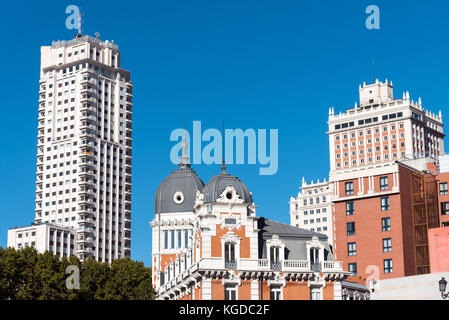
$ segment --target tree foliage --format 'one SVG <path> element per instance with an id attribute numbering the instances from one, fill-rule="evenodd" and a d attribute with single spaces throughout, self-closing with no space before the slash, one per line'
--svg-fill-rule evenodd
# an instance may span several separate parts
<path id="1" fill-rule="evenodd" d="M 11 248 L 4 249 L 0 247 L 0 299 L 27 300 L 143 300 L 155 299 L 151 276 L 151 268 L 145 267 L 142 262 L 137 262 L 127 258 L 112 261 L 111 264 L 98 262 L 92 259 L 82 262 L 76 257 L 60 258 L 51 252 L 39 253 L 33 248 L 29 247 L 19 250 Z M 79 289 L 67 289 L 66 280 L 70 275 L 66 273 L 66 269 L 70 264 L 79 267 Z"/>

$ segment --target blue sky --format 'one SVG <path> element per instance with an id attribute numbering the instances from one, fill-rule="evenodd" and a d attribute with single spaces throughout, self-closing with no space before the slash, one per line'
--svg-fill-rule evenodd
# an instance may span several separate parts
<path id="1" fill-rule="evenodd" d="M 373 81 L 372 61 L 374 57 L 376 78 L 393 80 L 395 96 L 402 97 L 402 91 L 409 90 L 412 98 L 422 97 L 424 107 L 437 113 L 440 108 L 445 119 L 449 109 L 449 28 L 447 24 L 448 1 L 260 1 L 213 0 L 201 1 L 129 1 L 41 1 L 37 2 L 11 1 L 2 4 L 2 74 L 0 78 L 3 138 L 1 142 L 0 191 L 0 246 L 6 246 L 8 228 L 29 224 L 34 218 L 35 173 L 40 46 L 50 45 L 52 40 L 72 39 L 74 32 L 65 28 L 65 7 L 72 4 L 80 6 L 84 15 L 83 32 L 92 35 L 98 31 L 102 39 L 115 40 L 121 50 L 121 66 L 131 72 L 134 90 L 132 258 L 150 264 L 151 232 L 149 223 L 152 219 L 154 194 L 158 185 L 175 167 L 169 160 L 169 152 L 174 143 L 169 141 L 170 131 L 183 126 L 184 117 L 191 132 L 193 120 L 201 120 L 203 128 L 220 128 L 224 119 L 226 128 L 279 129 L 279 170 L 275 176 L 259 176 L 259 165 L 230 165 L 227 170 L 242 179 L 253 193 L 258 209 L 257 214 L 289 223 L 289 198 L 297 193 L 302 176 L 308 180 L 327 177 L 329 169 L 328 140 L 326 135 L 328 107 L 333 106 L 337 112 L 353 106 L 358 97 L 358 84 Z M 365 8 L 371 4 L 377 5 L 381 11 L 380 30 L 367 30 L 365 26 Z M 217 165 L 195 165 L 195 169 L 205 183 L 220 170 Z"/>

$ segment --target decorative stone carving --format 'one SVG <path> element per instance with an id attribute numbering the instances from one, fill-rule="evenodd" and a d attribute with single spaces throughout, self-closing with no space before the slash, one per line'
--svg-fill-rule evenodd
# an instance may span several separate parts
<path id="1" fill-rule="evenodd" d="M 227 273 L 227 276 L 223 276 L 222 280 L 222 284 L 223 286 L 227 284 L 236 284 L 240 286 L 241 285 L 241 281 L 240 274 L 236 274 L 232 271 Z"/>
<path id="2" fill-rule="evenodd" d="M 228 228 L 229 230 L 233 230 L 235 228 L 239 230 L 241 229 L 240 217 L 239 215 L 235 215 L 231 213 L 230 214 L 226 214 L 221 216 L 221 223 L 220 225 L 221 229 Z M 232 220 L 230 219 L 234 219 L 236 223 L 235 224 L 229 223 L 229 220 Z"/>
<path id="3" fill-rule="evenodd" d="M 195 208 L 196 208 L 201 205 L 204 204 L 204 194 L 203 194 L 199 191 L 197 191 L 196 194 L 195 205 L 194 203 Z"/>
<path id="4" fill-rule="evenodd" d="M 215 201 L 218 203 L 224 203 L 233 205 L 234 204 L 240 204 L 244 203 L 244 202 L 237 193 L 235 189 L 232 185 L 228 185 L 223 191 L 220 195 L 220 197 Z"/>

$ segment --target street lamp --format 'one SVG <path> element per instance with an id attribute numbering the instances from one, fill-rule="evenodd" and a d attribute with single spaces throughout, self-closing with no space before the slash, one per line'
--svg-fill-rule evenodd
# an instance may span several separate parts
<path id="1" fill-rule="evenodd" d="M 441 293 L 443 299 L 445 299 L 449 297 L 449 292 L 447 293 L 445 293 L 447 285 L 447 282 L 443 276 L 441 280 L 439 280 L 439 289 Z"/>

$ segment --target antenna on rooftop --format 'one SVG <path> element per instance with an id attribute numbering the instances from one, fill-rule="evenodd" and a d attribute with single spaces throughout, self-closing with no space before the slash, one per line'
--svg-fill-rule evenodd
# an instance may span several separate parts
<path id="1" fill-rule="evenodd" d="M 78 20 L 78 32 L 77 37 L 82 37 L 82 18 L 81 13 L 79 13 Z"/>

